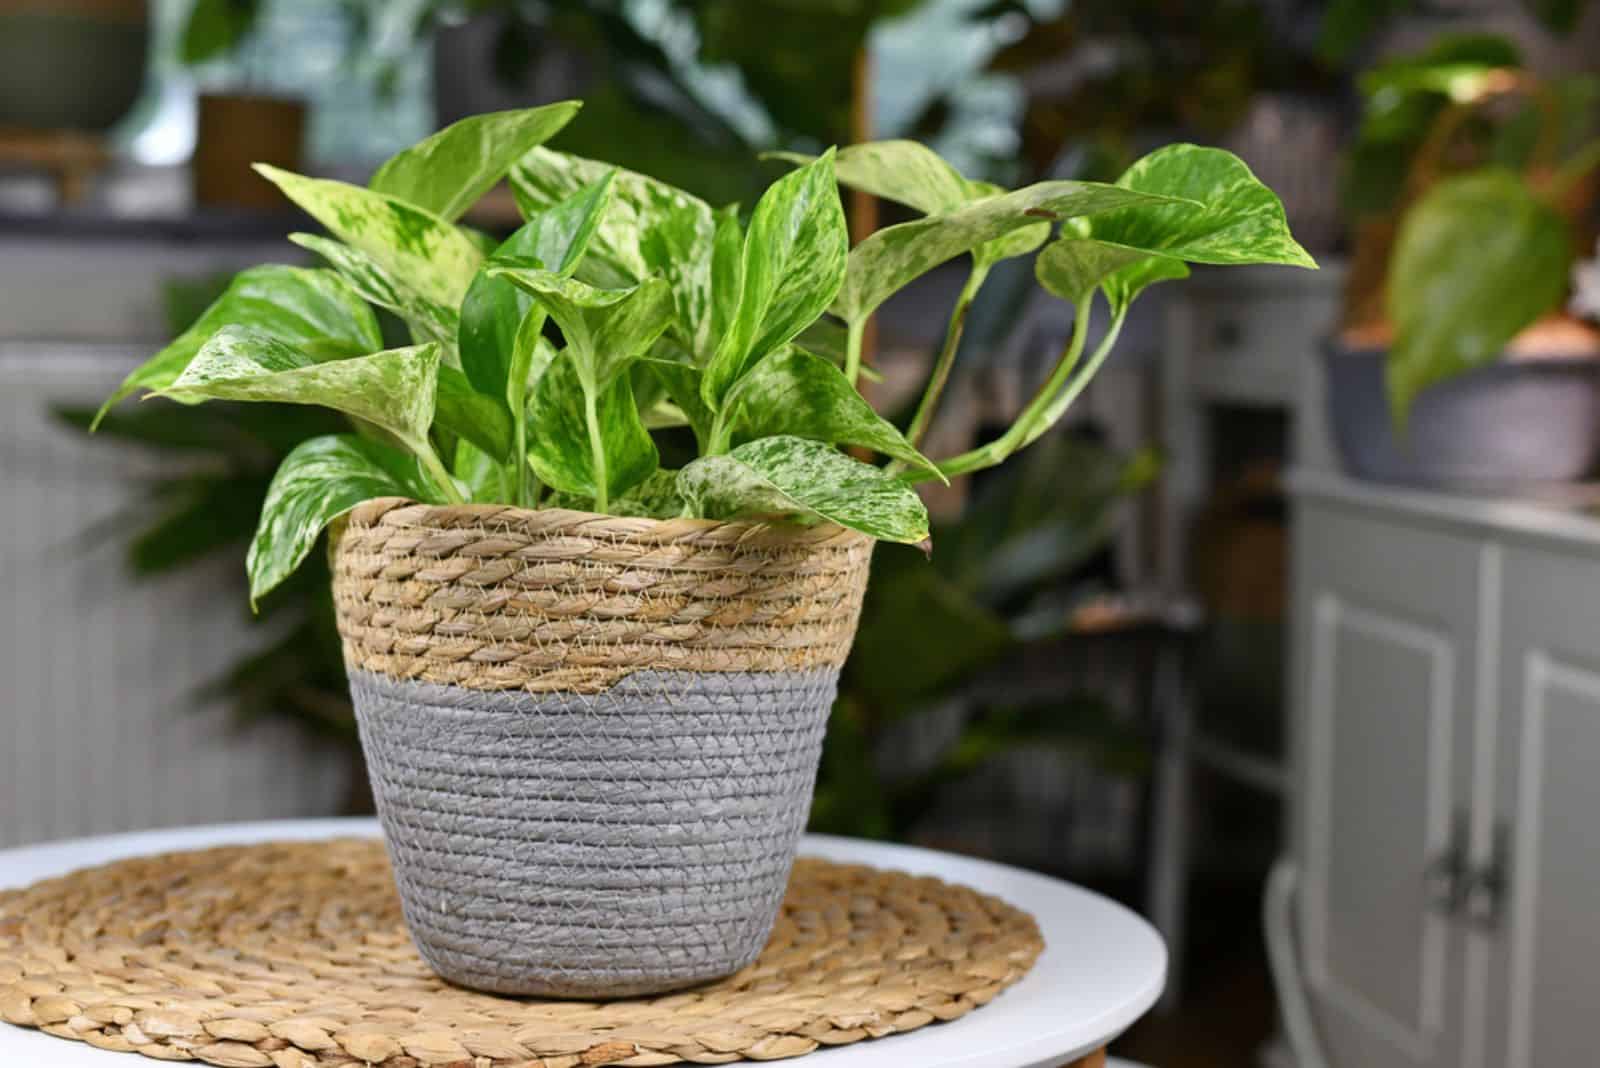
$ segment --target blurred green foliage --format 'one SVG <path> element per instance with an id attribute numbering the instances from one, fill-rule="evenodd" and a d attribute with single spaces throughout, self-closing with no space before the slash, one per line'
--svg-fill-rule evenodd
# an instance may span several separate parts
<path id="1" fill-rule="evenodd" d="M 348 421 L 334 411 L 294 405 L 232 404 L 185 406 L 157 399 L 109 412 L 93 440 L 105 447 L 137 447 L 167 462 L 143 487 L 139 502 L 94 530 L 90 537 L 126 539 L 128 571 L 139 579 L 154 580 L 219 555 L 237 560 L 243 605 L 244 556 L 274 471 L 288 452 L 308 438 L 348 430 Z M 222 670 L 195 695 L 197 699 L 220 697 L 232 700 L 240 721 L 287 714 L 319 731 L 354 741 L 355 735 L 333 609 L 329 571 L 324 554 L 314 553 L 295 576 L 262 602 L 255 620 L 262 634 L 261 648 Z M 170 281 L 162 287 L 168 320 L 174 336 L 193 322 L 226 287 L 231 274 Z M 87 433 L 97 406 L 62 406 L 55 408 L 57 419 Z"/>
<path id="2" fill-rule="evenodd" d="M 885 748 L 910 717 L 937 712 L 942 701 L 970 689 L 983 672 L 1032 645 L 1059 642 L 1066 633 L 1073 596 L 1086 592 L 1073 580 L 1078 568 L 1106 547 L 1115 530 L 1119 505 L 1150 485 L 1159 469 L 1158 458 L 1147 449 L 1126 457 L 1060 433 L 1037 444 L 984 481 L 957 521 L 935 525 L 933 561 L 894 546 L 879 547 L 861 621 L 828 731 L 811 824 L 815 830 L 877 838 L 904 838 L 940 788 L 1009 753 L 1043 747 L 1069 752 L 1124 773 L 1141 769 L 1145 750 L 1139 738 L 1116 722 L 1108 705 L 1091 694 L 1075 693 L 1021 705 L 972 702 L 957 733 L 935 759 L 914 768 Z"/>
<path id="3" fill-rule="evenodd" d="M 1411 13 L 1421 7 L 1416 0 L 1332 0 L 1324 14 L 1317 45 L 1319 54 L 1328 62 L 1339 63 L 1351 59 L 1362 46 L 1370 44 L 1390 20 Z M 1560 34 L 1572 32 L 1585 8 L 1585 0 L 1522 0 L 1523 6 L 1549 31 Z"/>

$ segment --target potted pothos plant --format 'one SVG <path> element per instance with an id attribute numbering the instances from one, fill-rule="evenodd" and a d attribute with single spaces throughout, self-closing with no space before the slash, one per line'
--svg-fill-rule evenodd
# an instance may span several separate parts
<path id="1" fill-rule="evenodd" d="M 1421 54 L 1393 59 L 1362 78 L 1368 108 L 1351 157 L 1346 186 L 1360 222 L 1342 332 L 1327 358 L 1331 424 L 1347 463 L 1359 475 L 1390 481 L 1495 489 L 1581 478 L 1592 471 L 1600 455 L 1600 333 L 1565 311 L 1573 263 L 1592 237 L 1600 144 L 1593 115 L 1600 100 L 1600 78 L 1543 79 L 1521 68 L 1515 46 L 1496 36 L 1464 35 L 1443 38 Z"/>
<path id="2" fill-rule="evenodd" d="M 311 438 L 286 456 L 269 490 L 246 564 L 254 598 L 285 581 L 330 527 L 334 597 L 355 710 L 408 924 L 422 955 L 450 981 L 515 994 L 615 996 L 667 990 L 730 974 L 755 959 L 772 926 L 808 808 L 825 721 L 854 633 L 875 541 L 928 546 L 928 517 L 914 487 L 995 465 L 1048 431 L 1103 362 L 1138 293 L 1197 262 L 1314 264 L 1288 233 L 1279 201 L 1227 152 L 1178 144 L 1143 158 L 1113 185 L 1051 180 L 1011 192 L 968 180 L 918 143 L 879 142 L 797 159 L 748 212 L 712 206 L 651 178 L 541 147 L 579 108 L 574 102 L 466 118 L 384 163 L 366 187 L 260 169 L 332 235 L 293 235 L 331 267 L 260 266 L 244 272 L 191 328 L 132 374 L 107 405 L 140 390 L 182 401 L 284 401 L 333 408 L 351 418 L 350 432 Z M 943 392 L 967 307 L 994 263 L 1040 250 L 1037 277 L 1080 312 L 1070 341 L 1037 393 L 1002 437 L 957 456 L 930 459 L 917 447 Z M 929 269 L 963 255 L 972 269 L 917 413 L 903 432 L 860 396 L 863 324 L 884 299 Z M 849 247 L 838 182 L 897 199 L 922 214 Z M 508 173 L 526 223 L 496 243 L 454 221 Z M 661 468 L 656 435 L 690 433 L 699 454 L 676 470 Z M 405 320 L 415 344 L 384 348 L 373 307 Z M 1111 316 L 1105 339 L 1086 353 L 1090 308 L 1102 294 Z"/>

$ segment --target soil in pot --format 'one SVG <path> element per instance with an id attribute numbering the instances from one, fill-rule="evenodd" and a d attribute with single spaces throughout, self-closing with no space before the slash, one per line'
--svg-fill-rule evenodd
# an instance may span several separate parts
<path id="1" fill-rule="evenodd" d="M 1382 330 L 1350 332 L 1326 346 L 1324 363 L 1330 429 L 1347 470 L 1353 475 L 1375 481 L 1472 492 L 1509 492 L 1586 479 L 1600 466 L 1600 336 L 1572 320 L 1553 319 L 1519 335 L 1503 359 L 1426 388 L 1415 399 L 1403 437 L 1395 430 L 1385 386 L 1386 336 Z"/>

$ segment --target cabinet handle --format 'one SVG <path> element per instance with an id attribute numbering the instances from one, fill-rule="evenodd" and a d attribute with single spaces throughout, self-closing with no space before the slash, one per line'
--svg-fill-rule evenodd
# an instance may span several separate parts
<path id="1" fill-rule="evenodd" d="M 1468 823 L 1466 813 L 1458 809 L 1453 813 L 1449 841 L 1444 852 L 1433 859 L 1425 869 L 1424 878 L 1425 896 L 1429 908 L 1446 917 L 1454 917 L 1460 913 L 1466 898 L 1470 873 L 1467 857 Z"/>
<path id="2" fill-rule="evenodd" d="M 1490 931 L 1498 929 L 1503 911 L 1504 899 L 1509 885 L 1508 866 L 1508 852 L 1510 844 L 1509 828 L 1504 823 L 1496 825 L 1493 848 L 1489 862 L 1482 867 L 1473 869 L 1467 876 L 1464 885 L 1465 915 L 1468 922 L 1481 930 Z"/>

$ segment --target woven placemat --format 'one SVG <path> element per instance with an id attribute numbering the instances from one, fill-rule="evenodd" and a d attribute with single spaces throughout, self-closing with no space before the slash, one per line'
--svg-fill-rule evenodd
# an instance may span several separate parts
<path id="1" fill-rule="evenodd" d="M 955 1019 L 986 1003 L 1027 972 L 1044 946 L 1033 917 L 991 896 L 931 878 L 802 858 L 797 862 L 773 937 L 755 965 L 715 985 L 658 998 L 612 1002 L 536 1001 L 496 997 L 447 986 L 418 957 L 405 930 L 387 859 L 379 839 L 343 839 L 216 848 L 120 861 L 0 894 L 0 1019 L 103 1048 L 239 1068 L 299 1068 L 376 1065 L 386 1068 L 563 1068 L 776 1059 Z"/>

